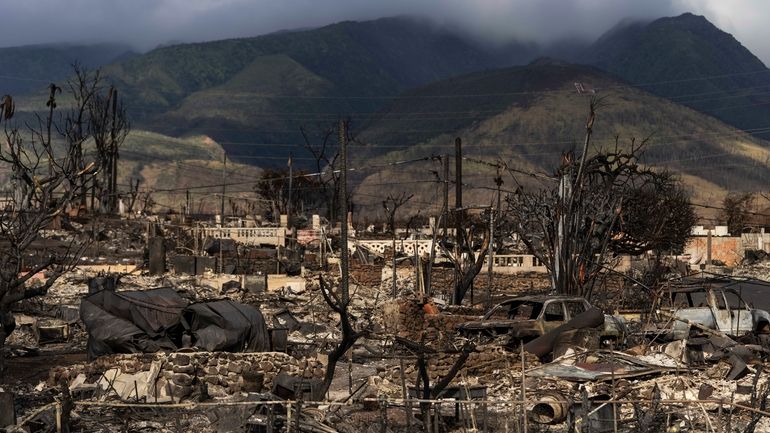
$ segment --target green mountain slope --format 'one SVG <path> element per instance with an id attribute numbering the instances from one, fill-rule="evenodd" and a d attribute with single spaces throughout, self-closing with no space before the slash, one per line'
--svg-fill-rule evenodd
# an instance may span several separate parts
<path id="1" fill-rule="evenodd" d="M 163 47 L 127 61 L 108 66 L 105 71 L 122 91 L 137 123 L 144 128 L 173 135 L 190 133 L 210 135 L 222 143 L 235 158 L 267 155 L 284 158 L 290 151 L 302 153 L 300 128 L 332 124 L 341 116 L 350 116 L 359 123 L 377 111 L 395 95 L 408 88 L 458 74 L 511 64 L 531 58 L 535 49 L 529 45 L 510 44 L 493 52 L 449 31 L 436 29 L 426 22 L 404 17 L 397 17 L 365 22 L 343 22 L 316 29 L 272 34 L 257 37 Z"/>
<path id="2" fill-rule="evenodd" d="M 763 63 L 731 35 L 720 30 L 703 17 L 687 13 L 677 17 L 662 18 L 649 23 L 621 23 L 600 38 L 584 52 L 579 62 L 595 65 L 647 90 L 714 116 L 732 125 L 767 137 L 770 115 L 770 72 Z"/>
<path id="3" fill-rule="evenodd" d="M 40 45 L 0 48 L 0 67 L 3 77 L 2 92 L 17 96 L 30 93 L 44 87 L 49 83 L 63 80 L 72 74 L 72 64 L 78 62 L 82 65 L 89 68 L 95 68 L 114 61 L 127 59 L 134 55 L 129 46 L 118 44 L 100 44 L 84 45 L 53 44 L 49 45 Z"/>
<path id="4" fill-rule="evenodd" d="M 733 128 L 714 118 L 636 88 L 595 68 L 539 60 L 532 65 L 475 73 L 439 82 L 414 90 L 388 107 L 358 135 L 365 144 L 353 151 L 356 166 L 379 166 L 394 161 L 405 161 L 444 154 L 454 155 L 454 137 L 462 137 L 465 156 L 491 163 L 503 162 L 513 168 L 527 172 L 550 174 L 558 162 L 562 152 L 582 145 L 590 97 L 599 97 L 600 102 L 591 149 L 611 148 L 617 145 L 628 147 L 634 138 L 637 144 L 648 138 L 643 163 L 679 173 L 692 187 L 698 200 L 717 200 L 728 190 L 763 190 L 770 180 L 770 144 Z M 423 202 L 420 208 L 440 205 L 442 185 L 433 172 L 441 172 L 440 164 L 434 160 L 368 170 L 358 189 L 361 197 L 399 191 L 418 191 Z M 465 164 L 463 181 L 473 204 L 488 204 L 495 186 L 491 179 L 497 174 L 493 167 L 469 160 Z M 596 89 L 596 94 L 579 94 L 574 83 L 581 83 L 584 89 Z M 518 175 L 518 182 L 541 182 L 540 178 Z M 516 185 L 510 177 L 505 177 L 506 188 L 515 189 Z M 373 201 L 371 211 L 377 211 L 377 203 Z"/>

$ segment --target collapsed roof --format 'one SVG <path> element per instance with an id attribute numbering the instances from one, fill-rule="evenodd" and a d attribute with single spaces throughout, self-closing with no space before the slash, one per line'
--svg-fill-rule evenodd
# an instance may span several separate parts
<path id="1" fill-rule="evenodd" d="M 81 318 L 89 335 L 87 349 L 90 358 L 113 353 L 151 353 L 161 351 L 174 351 L 184 347 L 197 347 L 210 351 L 254 352 L 270 350 L 269 334 L 262 313 L 256 308 L 230 300 L 223 300 L 190 304 L 171 288 L 159 288 L 154 290 L 115 292 L 105 289 L 82 299 L 80 310 Z"/>

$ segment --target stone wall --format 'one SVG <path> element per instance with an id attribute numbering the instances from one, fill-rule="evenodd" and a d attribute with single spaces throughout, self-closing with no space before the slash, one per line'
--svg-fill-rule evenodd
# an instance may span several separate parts
<path id="1" fill-rule="evenodd" d="M 124 399 L 134 397 L 137 393 L 141 399 L 146 396 L 147 401 L 178 401 L 189 397 L 205 383 L 210 397 L 222 397 L 243 391 L 258 392 L 272 389 L 274 379 L 282 372 L 291 376 L 307 378 L 322 378 L 325 367 L 316 359 L 297 359 L 284 353 L 276 352 L 247 353 L 207 352 L 181 352 L 168 354 L 123 354 L 100 357 L 91 363 L 52 369 L 49 376 L 49 385 L 54 386 L 64 380 L 72 386 L 73 381 L 81 383 L 97 383 L 104 389 L 110 386 L 107 382 L 132 382 L 124 394 L 120 388 L 114 391 Z"/>
<path id="2" fill-rule="evenodd" d="M 467 308 L 463 308 L 451 314 L 427 314 L 422 303 L 415 299 L 400 299 L 386 302 L 383 306 L 383 324 L 385 331 L 418 342 L 422 342 L 432 348 L 444 347 L 452 342 L 457 333 L 457 326 L 462 323 L 473 320 L 478 320 L 482 312 Z"/>

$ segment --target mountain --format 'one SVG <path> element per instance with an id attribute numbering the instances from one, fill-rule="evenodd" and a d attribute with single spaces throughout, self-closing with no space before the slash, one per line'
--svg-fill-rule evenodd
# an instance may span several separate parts
<path id="1" fill-rule="evenodd" d="M 263 157 L 285 160 L 291 150 L 295 156 L 303 154 L 303 139 L 299 131 L 302 125 L 310 130 L 323 129 L 336 123 L 340 116 L 350 116 L 356 125 L 367 119 L 404 90 L 455 75 L 530 61 L 537 53 L 538 48 L 531 44 L 512 43 L 499 47 L 487 47 L 467 37 L 414 18 L 396 17 L 364 22 L 343 22 L 323 27 L 298 31 L 285 31 L 256 37 L 162 47 L 140 56 L 106 67 L 105 72 L 122 91 L 135 121 L 143 128 L 171 135 L 206 134 L 223 143 L 233 158 L 264 164 L 271 160 Z"/>
<path id="2" fill-rule="evenodd" d="M 50 83 L 64 80 L 72 74 L 72 66 L 76 61 L 88 68 L 96 68 L 111 62 L 126 60 L 135 55 L 129 46 L 121 44 L 105 44 L 76 45 L 72 44 L 50 44 L 0 48 L 0 69 L 3 83 L 0 91 L 16 96 L 28 94 L 46 86 Z"/>
<path id="3" fill-rule="evenodd" d="M 231 202 L 241 206 L 253 204 L 253 186 L 259 178 L 261 170 L 254 166 L 229 162 L 224 167 L 222 162 L 223 148 L 208 136 L 193 136 L 181 139 L 141 130 L 132 130 L 121 147 L 118 170 L 118 184 L 121 191 L 127 192 L 136 180 L 140 181 L 140 201 L 144 201 L 146 191 L 153 191 L 149 196 L 157 205 L 154 210 L 170 210 L 178 211 L 187 203 L 188 192 L 193 212 L 218 212 L 220 205 L 223 177 L 226 179 L 226 195 L 229 207 Z M 10 168 L 7 164 L 0 167 L 0 187 L 6 189 L 10 188 Z M 85 146 L 86 158 L 93 157 L 94 153 L 92 146 L 87 142 Z"/>
<path id="4" fill-rule="evenodd" d="M 703 17 L 688 13 L 675 17 L 663 18 L 647 23 L 624 21 L 609 31 L 584 51 L 580 61 L 613 73 L 626 80 L 649 91 L 716 117 L 741 129 L 748 130 L 764 138 L 770 137 L 770 72 L 761 61 L 731 35 L 719 29 Z"/>
<path id="5" fill-rule="evenodd" d="M 352 166 L 365 168 L 357 190 L 359 209 L 378 213 L 381 204 L 373 197 L 403 191 L 416 192 L 414 207 L 427 212 L 441 204 L 443 184 L 440 180 L 441 164 L 434 156 L 445 154 L 454 156 L 454 137 L 461 137 L 466 160 L 463 175 L 464 189 L 470 198 L 465 205 L 488 205 L 496 186 L 492 180 L 497 174 L 492 164 L 503 162 L 518 172 L 516 182 L 503 170 L 504 190 L 514 190 L 517 183 L 542 185 L 546 180 L 521 173 L 552 174 L 563 151 L 582 146 L 590 98 L 598 98 L 599 104 L 590 149 L 622 147 L 628 148 L 634 139 L 637 146 L 646 140 L 642 162 L 678 174 L 691 188 L 698 202 L 715 203 L 729 190 L 764 190 L 770 180 L 770 143 L 735 129 L 714 118 L 645 91 L 594 67 L 574 65 L 542 58 L 529 65 L 474 73 L 429 84 L 404 94 L 366 124 L 357 137 L 364 144 L 352 149 Z"/>
<path id="6" fill-rule="evenodd" d="M 132 181 L 140 180 L 140 191 L 150 190 L 155 191 L 151 196 L 161 209 L 172 209 L 178 212 L 186 203 L 188 192 L 193 212 L 215 212 L 219 210 L 223 176 L 226 180 L 226 196 L 229 203 L 236 203 L 241 206 L 253 203 L 253 187 L 261 172 L 259 168 L 229 161 L 223 167 L 222 156 L 224 151 L 221 145 L 208 136 L 192 136 L 182 139 L 170 137 L 148 131 L 136 130 L 130 132 L 121 148 L 118 171 L 118 183 L 124 191 Z"/>

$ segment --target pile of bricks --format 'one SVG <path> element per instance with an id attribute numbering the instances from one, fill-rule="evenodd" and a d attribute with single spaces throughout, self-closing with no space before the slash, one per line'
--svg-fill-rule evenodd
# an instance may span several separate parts
<path id="1" fill-rule="evenodd" d="M 459 324 L 472 320 L 478 320 L 479 314 L 427 314 L 424 305 L 417 299 L 400 299 L 386 302 L 383 307 L 384 323 L 386 331 L 417 342 L 422 341 L 427 342 L 430 347 L 443 347 L 457 335 L 457 328 Z M 481 313 L 468 309 L 463 313 Z"/>
<path id="2" fill-rule="evenodd" d="M 356 261 L 352 261 L 350 266 L 351 270 L 351 276 L 354 281 L 359 284 L 371 288 L 380 286 L 382 281 L 382 265 L 364 264 L 359 263 Z"/>

